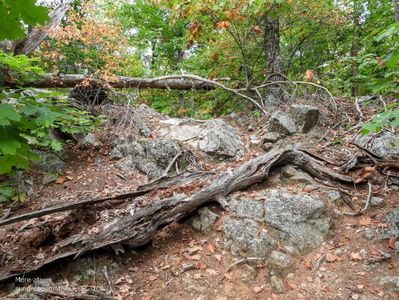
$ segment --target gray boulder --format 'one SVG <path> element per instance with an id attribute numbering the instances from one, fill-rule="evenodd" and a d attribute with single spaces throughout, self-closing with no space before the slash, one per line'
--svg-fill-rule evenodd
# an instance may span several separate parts
<path id="1" fill-rule="evenodd" d="M 101 141 L 99 140 L 97 136 L 92 133 L 88 133 L 81 141 L 80 144 L 84 147 L 97 147 L 101 145 Z"/>
<path id="2" fill-rule="evenodd" d="M 222 119 L 215 119 L 199 124 L 179 119 L 168 119 L 170 120 L 161 121 L 159 125 L 163 126 L 160 131 L 160 135 L 168 139 L 175 140 L 188 145 L 204 152 L 211 156 L 225 158 L 223 157 L 234 158 L 240 157 L 245 152 L 244 144 L 241 138 L 234 128 L 229 125 Z"/>
<path id="3" fill-rule="evenodd" d="M 34 163 L 34 166 L 46 172 L 54 174 L 58 174 L 63 172 L 65 167 L 65 163 L 55 154 L 42 151 L 34 151 L 40 156 L 40 160 Z"/>
<path id="4" fill-rule="evenodd" d="M 387 239 L 394 238 L 399 239 L 399 207 L 397 207 L 387 214 L 385 218 L 385 222 L 390 226 L 382 232 L 380 239 L 384 240 Z"/>
<path id="5" fill-rule="evenodd" d="M 395 276 L 383 275 L 379 280 L 379 284 L 390 291 L 395 292 L 399 292 L 399 276 Z"/>
<path id="6" fill-rule="evenodd" d="M 265 213 L 265 223 L 271 227 L 277 230 L 277 233 L 283 241 L 283 243 L 295 246 L 302 252 L 307 252 L 321 245 L 330 227 L 329 219 L 323 215 L 326 209 L 324 203 L 317 197 L 304 194 L 295 195 L 283 190 L 270 190 L 265 193 L 266 200 L 264 205 Z"/>
<path id="7" fill-rule="evenodd" d="M 289 273 L 294 269 L 294 263 L 292 259 L 287 255 L 281 252 L 277 251 L 273 251 L 268 262 L 269 270 L 270 274 L 273 275 L 284 276 Z"/>
<path id="8" fill-rule="evenodd" d="M 229 202 L 229 208 L 234 211 L 236 216 L 241 217 L 253 219 L 258 221 L 262 220 L 264 214 L 263 209 L 263 201 L 244 199 L 236 199 L 233 195 L 231 199 Z"/>
<path id="9" fill-rule="evenodd" d="M 280 277 L 276 276 L 271 276 L 271 285 L 274 291 L 280 294 L 284 293 L 286 292 L 286 288 L 284 283 L 282 279 Z"/>
<path id="10" fill-rule="evenodd" d="M 287 165 L 282 168 L 281 173 L 281 179 L 284 183 L 284 181 L 296 182 L 306 184 L 315 184 L 316 182 L 309 174 L 298 169 L 291 165 Z"/>
<path id="11" fill-rule="evenodd" d="M 199 216 L 194 219 L 192 224 L 195 229 L 203 231 L 207 231 L 213 228 L 213 226 L 216 221 L 218 217 L 218 215 L 210 210 L 209 208 L 205 207 L 198 210 L 198 214 Z"/>
<path id="12" fill-rule="evenodd" d="M 271 116 L 269 120 L 268 126 L 268 130 L 271 132 L 276 132 L 282 135 L 287 135 L 294 134 L 296 131 L 296 126 L 294 122 L 289 115 L 281 111 L 275 111 Z"/>
<path id="13" fill-rule="evenodd" d="M 308 105 L 291 105 L 290 110 L 291 115 L 297 125 L 298 129 L 299 132 L 306 133 L 310 131 L 311 129 L 317 125 L 320 115 L 319 109 L 317 107 Z"/>
<path id="14" fill-rule="evenodd" d="M 263 137 L 263 143 L 267 143 L 269 142 L 274 143 L 278 141 L 278 140 L 282 138 L 282 135 L 277 132 L 267 132 Z"/>
<path id="15" fill-rule="evenodd" d="M 244 256 L 244 257 L 253 256 L 261 258 L 267 258 L 270 254 L 277 246 L 277 242 L 266 232 L 261 229 L 258 223 L 250 219 L 243 218 L 241 219 L 237 219 L 230 217 L 226 217 L 223 225 L 224 237 L 224 242 L 227 248 L 234 254 Z"/>
<path id="16" fill-rule="evenodd" d="M 394 156 L 399 156 L 399 136 L 390 132 L 386 131 L 376 136 L 371 135 L 362 136 L 361 134 L 354 138 L 354 142 L 368 149 L 384 158 L 388 158 Z"/>

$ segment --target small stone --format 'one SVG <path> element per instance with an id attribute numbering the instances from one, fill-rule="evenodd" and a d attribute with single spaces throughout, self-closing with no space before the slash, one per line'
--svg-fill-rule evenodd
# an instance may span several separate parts
<path id="1" fill-rule="evenodd" d="M 339 248 L 335 250 L 334 253 L 334 254 L 339 256 L 343 254 L 345 252 L 341 249 Z"/>
<path id="2" fill-rule="evenodd" d="M 368 253 L 366 249 L 361 249 L 359 252 L 360 255 L 364 258 L 366 258 L 368 255 Z"/>
<path id="3" fill-rule="evenodd" d="M 318 122 L 320 114 L 318 107 L 307 105 L 292 105 L 290 109 L 290 112 L 297 125 L 300 132 L 305 133 L 309 132 L 312 128 L 316 126 Z"/>
<path id="4" fill-rule="evenodd" d="M 362 234 L 363 238 L 368 239 L 366 240 L 371 240 L 373 239 L 375 235 L 375 231 L 374 230 L 370 228 L 366 228 L 366 230 L 365 228 Z"/>
<path id="5" fill-rule="evenodd" d="M 242 268 L 241 270 L 240 268 L 241 276 L 241 280 L 244 282 L 253 282 L 256 278 L 257 274 L 257 270 L 253 267 L 247 264 L 244 264 Z"/>
<path id="6" fill-rule="evenodd" d="M 263 137 L 263 142 L 265 143 L 269 142 L 274 143 L 278 141 L 278 140 L 282 138 L 282 136 L 277 132 L 267 132 Z"/>
<path id="7" fill-rule="evenodd" d="M 326 194 L 328 198 L 332 201 L 336 201 L 342 198 L 341 192 L 337 190 L 329 190 Z"/>
<path id="8" fill-rule="evenodd" d="M 268 143 L 264 143 L 262 146 L 262 149 L 267 152 L 268 151 L 272 149 L 273 147 L 273 143 L 267 142 Z"/>
<path id="9" fill-rule="evenodd" d="M 296 126 L 294 122 L 289 115 L 281 111 L 276 111 L 270 116 L 268 127 L 270 132 L 276 132 L 281 134 L 284 135 L 294 134 L 296 131 Z"/>
<path id="10" fill-rule="evenodd" d="M 384 206 L 385 202 L 383 198 L 377 197 L 373 197 L 370 199 L 370 203 L 371 207 L 379 207 Z"/>
<path id="11" fill-rule="evenodd" d="M 276 292 L 282 294 L 280 293 L 285 293 L 286 289 L 284 283 L 281 278 L 276 276 L 272 276 L 271 279 L 271 284 L 273 288 Z"/>
<path id="12" fill-rule="evenodd" d="M 45 174 L 44 175 L 42 180 L 42 184 L 45 185 L 49 184 L 56 181 L 57 180 L 59 176 L 58 174 L 51 173 L 47 173 Z"/>
<path id="13" fill-rule="evenodd" d="M 198 212 L 199 216 L 198 217 L 194 219 L 192 224 L 195 229 L 203 231 L 207 231 L 213 228 L 213 226 L 216 221 L 218 217 L 218 215 L 210 210 L 206 207 L 199 209 Z"/>
<path id="14" fill-rule="evenodd" d="M 271 254 L 269 262 L 269 269 L 272 275 L 284 275 L 290 272 L 294 268 L 294 264 L 291 258 L 287 255 L 281 252 L 277 251 L 273 251 Z"/>
<path id="15" fill-rule="evenodd" d="M 258 136 L 252 135 L 250 135 L 250 143 L 253 145 L 258 145 L 262 142 L 256 137 Z"/>
<path id="16" fill-rule="evenodd" d="M 351 295 L 351 299 L 355 300 L 359 300 L 360 297 L 359 294 L 354 293 L 354 294 Z"/>
<path id="17" fill-rule="evenodd" d="M 390 291 L 395 292 L 399 292 L 399 276 L 394 276 L 384 275 L 386 276 L 382 276 L 379 281 L 379 284 Z"/>
<path id="18" fill-rule="evenodd" d="M 396 241 L 394 245 L 394 247 L 397 253 L 398 252 L 399 254 L 399 241 Z"/>
<path id="19" fill-rule="evenodd" d="M 88 133 L 83 139 L 80 144 L 85 147 L 97 147 L 101 145 L 101 143 L 99 139 L 92 133 Z"/>

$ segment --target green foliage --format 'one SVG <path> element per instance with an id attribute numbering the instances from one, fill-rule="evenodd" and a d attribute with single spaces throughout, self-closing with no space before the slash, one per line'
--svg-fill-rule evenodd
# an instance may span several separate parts
<path id="1" fill-rule="evenodd" d="M 0 94 L 1 105 L 0 103 L 0 174 L 6 174 L 11 172 L 13 168 L 28 169 L 30 161 L 38 158 L 31 150 L 33 146 L 50 148 L 55 151 L 61 151 L 62 145 L 60 142 L 51 138 L 48 133 L 50 129 L 58 128 L 62 131 L 70 134 L 86 132 L 94 130 L 99 124 L 100 120 L 93 117 L 84 112 L 75 109 L 69 105 L 67 99 L 54 92 L 39 93 L 28 91 L 24 92 L 4 91 Z"/>
<path id="2" fill-rule="evenodd" d="M 14 55 L 11 53 L 6 53 L 0 50 L 0 68 L 1 72 L 0 77 L 0 84 L 6 82 L 10 83 L 19 84 L 23 82 L 30 81 L 34 80 L 38 75 L 43 73 L 42 69 L 37 66 L 38 60 L 37 58 L 30 58 L 25 55 Z"/>
<path id="3" fill-rule="evenodd" d="M 47 14 L 48 12 L 46 8 L 41 6 L 37 6 L 35 0 L 2 0 L 0 3 L 0 41 L 6 39 L 15 39 L 23 37 L 25 32 L 24 25 L 29 25 L 33 26 L 37 24 L 43 24 L 50 19 Z"/>
<path id="4" fill-rule="evenodd" d="M 385 126 L 389 126 L 395 128 L 395 127 L 399 127 L 399 103 L 395 103 L 387 108 L 384 112 L 378 114 L 374 117 L 372 121 L 364 125 L 361 132 L 364 134 L 372 133 L 381 131 Z"/>

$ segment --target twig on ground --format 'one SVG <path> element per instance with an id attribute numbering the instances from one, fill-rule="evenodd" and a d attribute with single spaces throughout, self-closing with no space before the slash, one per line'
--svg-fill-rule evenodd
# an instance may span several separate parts
<path id="1" fill-rule="evenodd" d="M 364 116 L 359 105 L 358 101 L 358 97 L 355 97 L 355 107 L 358 112 L 361 119 L 364 119 Z"/>
<path id="2" fill-rule="evenodd" d="M 113 286 L 108 274 L 107 270 L 107 266 L 104 266 L 102 272 L 107 283 L 110 290 L 113 296 L 115 294 Z"/>
<path id="3" fill-rule="evenodd" d="M 319 259 L 317 259 L 315 263 L 314 270 L 318 270 L 324 261 L 326 256 L 325 254 L 322 254 Z"/>
<path id="4" fill-rule="evenodd" d="M 227 270 L 227 272 L 229 272 L 236 266 L 243 263 L 247 263 L 255 261 L 261 261 L 265 260 L 259 257 L 246 257 L 248 258 L 244 258 L 237 261 L 230 266 Z"/>
<path id="5" fill-rule="evenodd" d="M 363 209 L 358 212 L 354 213 L 343 212 L 343 215 L 352 216 L 358 216 L 362 214 L 367 211 L 372 195 L 372 186 L 369 180 L 368 183 L 368 194 L 367 198 L 366 203 Z"/>

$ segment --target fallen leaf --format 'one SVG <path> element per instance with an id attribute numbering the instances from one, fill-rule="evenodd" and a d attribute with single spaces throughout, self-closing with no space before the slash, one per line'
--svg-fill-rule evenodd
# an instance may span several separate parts
<path id="1" fill-rule="evenodd" d="M 326 261 L 330 263 L 332 263 L 340 260 L 340 257 L 336 255 L 329 253 L 327 253 L 325 257 Z"/>
<path id="2" fill-rule="evenodd" d="M 214 275 L 214 276 L 218 274 L 218 272 L 216 270 L 212 269 L 206 269 L 206 270 L 210 275 Z"/>
<path id="3" fill-rule="evenodd" d="M 364 288 L 364 285 L 360 284 L 356 286 L 358 287 L 357 288 L 361 290 L 362 289 Z"/>
<path id="4" fill-rule="evenodd" d="M 216 248 L 214 244 L 209 244 L 208 247 L 209 252 L 214 253 L 215 253 Z"/>
<path id="5" fill-rule="evenodd" d="M 359 225 L 366 226 L 370 226 L 375 224 L 374 220 L 369 217 L 364 216 L 360 218 L 359 219 Z"/>
<path id="6" fill-rule="evenodd" d="M 66 177 L 64 176 L 62 176 L 60 177 L 56 180 L 57 185 L 58 184 L 62 184 L 66 181 Z"/>
<path id="7" fill-rule="evenodd" d="M 397 237 L 391 237 L 388 241 L 388 247 L 392 249 L 396 249 L 395 244 L 397 239 L 395 238 Z"/>
<path id="8" fill-rule="evenodd" d="M 254 286 L 253 291 L 257 294 L 263 291 L 263 287 L 255 287 Z"/>
<path id="9" fill-rule="evenodd" d="M 198 255 L 187 256 L 188 259 L 199 261 L 201 258 L 201 257 L 198 253 Z"/>
<path id="10" fill-rule="evenodd" d="M 360 254 L 359 252 L 351 252 L 350 254 L 350 258 L 353 260 L 358 261 L 362 261 L 363 259 Z"/>
<path id="11" fill-rule="evenodd" d="M 207 266 L 204 262 L 200 261 L 198 261 L 196 265 L 196 268 L 202 270 L 206 269 L 207 267 Z"/>
<path id="12" fill-rule="evenodd" d="M 154 275 L 152 275 L 148 277 L 149 282 L 150 281 L 154 281 L 158 279 L 158 277 Z"/>
<path id="13" fill-rule="evenodd" d="M 365 166 L 360 172 L 357 177 L 353 182 L 357 184 L 373 176 L 374 170 L 375 170 L 375 166 Z"/>
<path id="14" fill-rule="evenodd" d="M 220 254 L 216 254 L 215 257 L 216 260 L 220 262 L 222 257 Z"/>
<path id="15" fill-rule="evenodd" d="M 198 273 L 194 274 L 193 278 L 194 276 L 194 279 L 201 279 L 202 278 L 202 274 L 201 273 Z"/>

